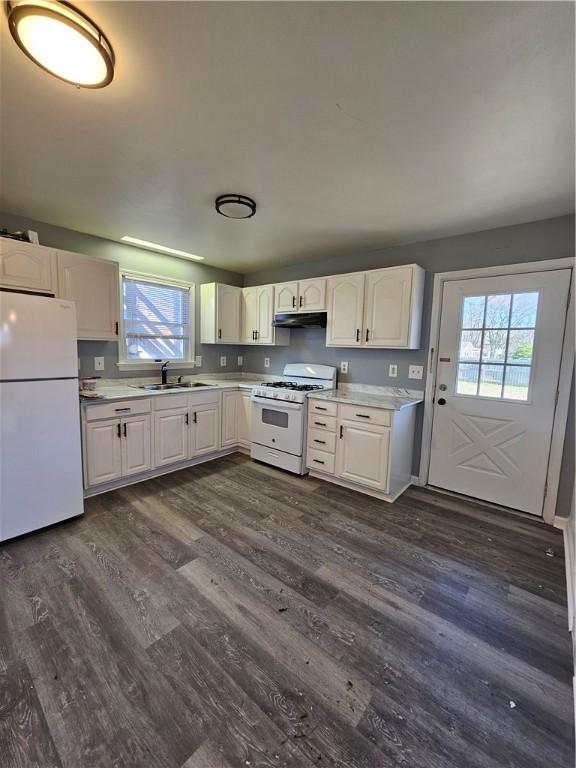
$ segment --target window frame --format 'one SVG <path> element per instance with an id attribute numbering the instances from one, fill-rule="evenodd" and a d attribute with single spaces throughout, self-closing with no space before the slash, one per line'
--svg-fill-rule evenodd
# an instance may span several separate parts
<path id="1" fill-rule="evenodd" d="M 120 309 L 118 342 L 119 346 L 117 367 L 121 370 L 157 370 L 160 364 L 156 361 L 130 360 L 126 359 L 125 354 L 126 344 L 124 322 L 123 289 L 123 281 L 125 277 L 147 282 L 188 289 L 189 293 L 189 333 L 188 356 L 187 360 L 170 360 L 171 367 L 175 370 L 191 369 L 195 367 L 195 304 L 196 284 L 188 281 L 163 277 L 153 274 L 119 269 L 119 293 Z"/>

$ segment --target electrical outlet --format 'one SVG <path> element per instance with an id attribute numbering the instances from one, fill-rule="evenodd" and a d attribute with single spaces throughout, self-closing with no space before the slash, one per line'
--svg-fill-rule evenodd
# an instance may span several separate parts
<path id="1" fill-rule="evenodd" d="M 397 377 L 398 373 L 398 368 L 396 364 L 390 364 L 389 367 L 389 377 Z"/>
<path id="2" fill-rule="evenodd" d="M 264 366 L 265 368 L 269 368 L 270 366 L 270 359 L 269 357 L 265 357 L 264 360 Z"/>
<path id="3" fill-rule="evenodd" d="M 340 372 L 343 374 L 347 374 L 348 372 L 348 362 L 346 361 L 341 361 L 340 366 Z"/>
<path id="4" fill-rule="evenodd" d="M 423 366 L 411 365 L 410 364 L 409 369 L 408 378 L 413 379 L 423 379 Z"/>
<path id="5" fill-rule="evenodd" d="M 194 366 L 197 367 L 202 367 L 202 357 L 201 355 L 197 355 L 196 357 L 195 355 Z"/>
<path id="6" fill-rule="evenodd" d="M 243 366 L 243 356 L 238 356 L 237 361 L 238 368 Z"/>
<path id="7" fill-rule="evenodd" d="M 104 357 L 94 357 L 94 370 L 97 371 L 103 371 L 105 366 L 104 365 Z"/>
<path id="8" fill-rule="evenodd" d="M 226 356 L 221 356 L 220 359 L 220 366 L 222 367 L 226 367 L 227 362 L 226 360 Z"/>

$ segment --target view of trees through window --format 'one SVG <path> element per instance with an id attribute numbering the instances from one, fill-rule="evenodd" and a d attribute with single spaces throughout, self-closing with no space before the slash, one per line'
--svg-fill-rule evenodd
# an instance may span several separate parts
<path id="1" fill-rule="evenodd" d="M 465 297 L 463 303 L 456 393 L 460 394 L 521 400 L 527 400 L 528 396 L 538 304 L 538 292 L 469 296 Z"/>

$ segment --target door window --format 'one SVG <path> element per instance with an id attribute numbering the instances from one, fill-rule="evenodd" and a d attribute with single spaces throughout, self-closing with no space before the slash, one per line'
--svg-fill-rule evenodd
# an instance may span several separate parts
<path id="1" fill-rule="evenodd" d="M 533 356 L 534 337 L 537 317 L 539 293 L 535 291 L 522 293 L 506 293 L 463 297 L 462 314 L 457 372 L 456 394 L 512 400 L 527 401 L 529 396 Z"/>

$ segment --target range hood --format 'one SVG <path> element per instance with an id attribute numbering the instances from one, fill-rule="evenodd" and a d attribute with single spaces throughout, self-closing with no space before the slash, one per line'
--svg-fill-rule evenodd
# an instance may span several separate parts
<path id="1" fill-rule="evenodd" d="M 277 313 L 274 318 L 273 327 L 285 327 L 289 328 L 306 327 L 318 327 L 325 328 L 327 324 L 327 316 L 325 312 L 311 312 L 307 313 Z"/>

